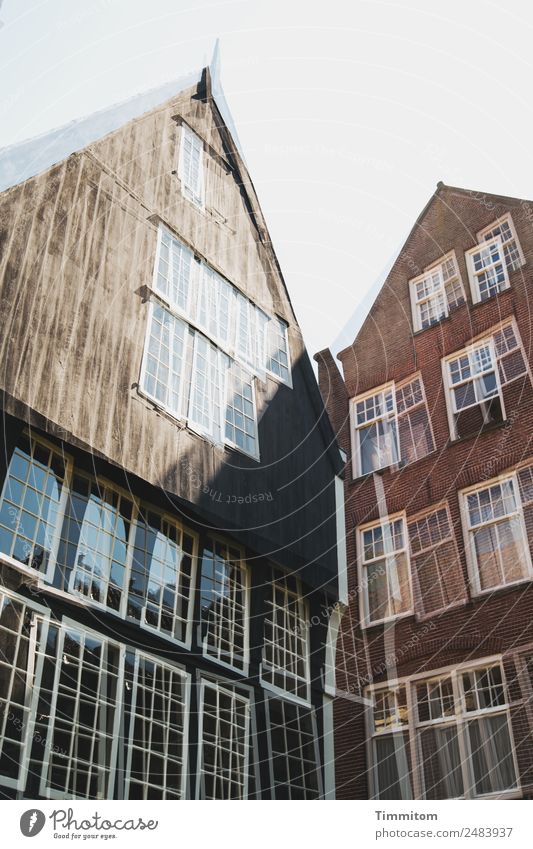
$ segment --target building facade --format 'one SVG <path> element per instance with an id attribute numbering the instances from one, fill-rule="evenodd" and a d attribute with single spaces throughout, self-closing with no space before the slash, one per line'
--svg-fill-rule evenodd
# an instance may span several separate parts
<path id="1" fill-rule="evenodd" d="M 334 712 L 337 789 L 338 798 L 423 799 L 533 797 L 533 417 L 531 299 L 533 288 L 533 206 L 524 201 L 440 185 L 417 221 L 353 344 L 339 354 L 342 376 L 328 349 L 317 355 L 320 388 L 346 459 L 345 485 L 349 607 L 342 621 L 337 649 L 337 688 Z"/>
<path id="2" fill-rule="evenodd" d="M 338 546 L 342 461 L 222 93 L 216 64 L 187 80 L 158 89 L 41 138 L 0 153 L 0 306 L 3 326 L 1 387 L 3 446 L 0 458 L 0 790 L 4 798 L 103 799 L 312 799 L 333 797 L 331 663 L 325 672 L 335 626 L 331 616 L 342 591 L 343 533 Z"/>

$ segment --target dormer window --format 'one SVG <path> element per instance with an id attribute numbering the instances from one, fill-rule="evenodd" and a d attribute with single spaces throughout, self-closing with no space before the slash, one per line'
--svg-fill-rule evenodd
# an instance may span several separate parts
<path id="1" fill-rule="evenodd" d="M 511 217 L 508 213 L 477 234 L 479 244 L 465 253 L 473 302 L 482 302 L 510 287 L 509 273 L 514 271 L 523 265 L 525 261 L 514 227 Z"/>

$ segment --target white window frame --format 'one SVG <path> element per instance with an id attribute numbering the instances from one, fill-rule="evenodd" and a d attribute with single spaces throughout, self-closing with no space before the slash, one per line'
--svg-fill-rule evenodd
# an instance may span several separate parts
<path id="1" fill-rule="evenodd" d="M 456 425 L 455 416 L 468 409 L 480 408 L 484 424 L 489 423 L 488 414 L 488 406 L 496 397 L 500 402 L 503 422 L 506 418 L 506 414 L 499 368 L 499 360 L 502 358 L 497 356 L 494 341 L 494 332 L 501 328 L 496 328 L 493 333 L 474 340 L 466 347 L 446 357 L 441 361 L 450 435 L 452 442 L 460 438 Z M 477 403 L 456 410 L 453 389 L 466 384 L 473 383 Z M 460 381 L 456 384 L 452 384 L 450 370 L 450 364 L 464 356 L 468 356 L 471 373 L 470 377 Z M 483 375 L 494 370 L 497 392 L 484 400 L 478 400 L 478 394 L 476 385 Z M 493 369 L 486 369 L 476 374 L 472 370 L 472 365 L 471 361 L 475 351 L 483 347 L 489 347 Z M 518 348 L 522 350 L 520 341 L 521 337 L 517 336 L 519 344 Z"/>
<path id="2" fill-rule="evenodd" d="M 117 766 L 117 754 L 123 708 L 124 666 L 125 644 L 116 641 L 69 618 L 63 618 L 60 623 L 54 623 L 58 630 L 58 637 L 56 649 L 56 658 L 62 657 L 65 636 L 68 631 L 74 631 L 84 638 L 91 637 L 100 641 L 106 646 L 106 664 L 108 647 L 112 645 L 118 652 L 119 663 L 117 679 L 117 695 L 115 704 L 114 713 L 111 749 L 109 760 L 109 774 L 105 794 L 100 798 L 105 799 L 112 798 Z M 47 799 L 55 799 L 62 800 L 83 798 L 85 797 L 73 797 L 67 792 L 61 792 L 48 785 L 48 775 L 57 708 L 59 683 L 62 667 L 62 663 L 57 663 L 54 676 L 53 695 L 47 727 L 47 736 L 45 744 L 40 779 L 40 795 Z M 77 701 L 81 689 L 77 688 Z"/>
<path id="3" fill-rule="evenodd" d="M 446 511 L 450 536 L 415 552 L 412 550 L 410 537 L 409 540 L 410 564 L 419 557 L 426 556 L 432 552 L 437 552 L 442 545 L 452 542 L 457 556 L 457 566 L 462 575 L 462 568 L 460 562 L 457 541 L 457 537 L 451 515 L 448 501 L 443 501 L 426 508 L 415 514 L 407 516 L 407 531 L 410 535 L 410 526 L 429 518 L 433 514 L 442 510 Z M 467 588 L 463 581 L 464 597 L 456 601 L 447 604 L 437 609 L 428 611 L 417 611 L 417 599 L 421 606 L 423 605 L 418 579 L 415 575 L 415 570 L 411 569 L 413 585 L 415 616 L 420 621 L 424 621 L 451 609 L 465 605 L 468 600 Z"/>
<path id="4" fill-rule="evenodd" d="M 406 513 L 404 511 L 382 517 L 378 520 L 357 526 L 357 551 L 358 577 L 359 585 L 363 591 L 359 593 L 360 599 L 360 610 L 361 628 L 366 629 L 389 622 L 396 621 L 415 614 L 410 555 L 410 549 Z M 387 560 L 399 553 L 404 553 L 406 558 L 406 564 L 410 602 L 409 610 L 376 620 L 370 620 L 370 612 L 369 605 L 367 571 L 365 567 L 367 563 L 371 564 L 379 560 Z M 398 520 L 402 520 L 402 530 L 404 547 L 393 552 L 385 553 L 368 561 L 364 561 L 364 547 L 363 536 L 366 531 L 392 524 Z M 388 597 L 390 601 L 389 575 L 387 570 L 387 579 Z"/>
<path id="5" fill-rule="evenodd" d="M 279 383 L 286 385 L 291 388 L 293 387 L 289 339 L 288 331 L 289 327 L 288 323 L 282 318 L 277 315 L 272 315 L 269 319 L 266 329 L 265 348 L 265 353 L 266 371 L 269 377 Z M 287 369 L 288 375 L 286 380 L 268 367 L 268 363 L 274 358 L 270 354 L 270 349 L 269 344 L 271 325 L 273 321 L 282 332 L 279 334 L 284 336 L 287 355 Z"/>
<path id="6" fill-rule="evenodd" d="M 448 317 L 450 310 L 446 289 L 446 282 L 444 278 L 443 269 L 445 262 L 453 261 L 456 273 L 453 279 L 457 278 L 466 304 L 466 298 L 462 279 L 455 252 L 451 250 L 436 262 L 426 268 L 423 273 L 409 280 L 409 284 L 412 312 L 413 324 L 415 332 L 419 332 L 439 323 L 444 318 Z M 439 297 L 442 299 L 443 315 L 423 328 L 420 308 L 422 304 Z M 429 278 L 436 278 L 438 287 L 428 294 L 417 298 L 417 286 Z"/>
<path id="7" fill-rule="evenodd" d="M 27 781 L 35 720 L 44 660 L 44 654 L 38 649 L 37 638 L 37 627 L 41 624 L 41 643 L 46 643 L 50 618 L 50 609 L 40 604 L 2 586 L 0 590 L 0 602 L 6 598 L 31 610 L 33 615 L 28 646 L 24 704 L 22 707 L 25 713 L 26 719 L 24 731 L 21 735 L 21 759 L 19 765 L 18 777 L 14 779 L 8 776 L 0 775 L 0 785 L 12 789 L 23 792 Z M 6 710 L 3 726 L 0 730 L 2 747 L 8 715 Z M 10 703 L 9 694 L 4 698 L 6 705 Z M 18 652 L 19 638 L 16 645 L 15 658 Z M 14 680 L 13 675 L 11 686 Z"/>
<path id="8" fill-rule="evenodd" d="M 242 368 L 239 363 L 232 362 L 226 376 L 226 393 L 224 407 L 223 439 L 225 445 L 250 457 L 258 461 L 260 460 L 257 403 L 256 380 L 251 373 Z M 230 395 L 234 380 L 237 379 L 234 374 L 235 369 L 243 371 L 250 376 L 250 382 L 252 394 L 252 398 L 254 429 L 252 436 L 255 442 L 255 450 L 251 452 L 240 446 L 226 435 L 226 413 L 230 405 Z M 231 405 L 233 409 L 234 395 L 231 399 Z"/>
<path id="9" fill-rule="evenodd" d="M 174 314 L 172 310 L 155 299 L 149 299 L 142 360 L 138 387 L 140 394 L 149 399 L 156 407 L 165 411 L 173 418 L 183 424 L 186 418 L 185 407 L 185 384 L 187 380 L 188 367 L 189 329 L 187 322 L 180 316 Z M 162 309 L 170 315 L 172 319 L 184 325 L 185 330 L 184 337 L 184 348 L 178 398 L 178 409 L 174 410 L 171 405 L 160 400 L 146 388 L 147 368 L 153 316 L 155 308 Z M 171 362 L 173 357 L 173 348 L 169 347 Z"/>
<path id="10" fill-rule="evenodd" d="M 518 478 L 517 469 L 458 491 L 467 565 L 472 595 L 477 597 L 489 594 L 533 580 L 533 567 L 526 528 Z M 492 486 L 500 484 L 511 480 L 517 508 L 513 514 L 508 514 L 497 519 L 492 519 L 475 526 L 476 530 L 493 524 L 497 524 L 508 519 L 512 521 L 515 517 L 520 527 L 525 558 L 524 563 L 526 575 L 519 579 L 482 590 L 475 549 L 473 529 L 470 524 L 467 500 L 468 495 L 479 491 L 488 489 Z"/>
<path id="11" fill-rule="evenodd" d="M 265 710 L 267 722 L 267 735 L 270 770 L 270 782 L 271 798 L 276 799 L 276 786 L 274 767 L 274 755 L 283 759 L 286 766 L 293 760 L 300 758 L 303 764 L 302 748 L 301 743 L 298 748 L 289 749 L 285 730 L 284 737 L 285 749 L 281 752 L 275 751 L 273 743 L 273 727 L 282 732 L 286 725 L 273 726 L 271 706 L 276 702 L 286 724 L 287 711 L 295 710 L 299 728 L 292 727 L 292 731 L 297 731 L 301 740 L 302 730 L 302 722 L 308 719 L 311 725 L 313 736 L 313 745 L 315 760 L 315 769 L 317 785 L 316 796 L 313 792 L 307 796 L 307 787 L 305 797 L 296 795 L 296 799 L 303 799 L 310 800 L 323 798 L 323 788 L 321 762 L 318 740 L 316 712 L 313 706 L 305 706 L 288 699 L 277 697 L 273 694 L 265 694 Z M 289 790 L 289 800 L 292 800 L 292 784 L 287 781 L 287 786 Z"/>
<path id="12" fill-rule="evenodd" d="M 504 291 L 510 288 L 510 284 L 509 275 L 501 238 L 499 236 L 487 241 L 481 242 L 465 252 L 465 256 L 473 304 L 487 301 Z M 504 281 L 500 289 L 484 298 L 481 297 L 478 277 L 482 274 L 495 268 L 498 264 L 502 265 Z M 499 256 L 498 260 L 493 260 L 481 269 L 476 271 L 474 264 L 474 256 L 484 250 L 488 251 L 494 248 L 496 246 Z"/>
<path id="13" fill-rule="evenodd" d="M 485 241 L 491 241 L 485 239 L 486 234 L 490 233 L 495 229 L 501 226 L 503 223 L 507 223 L 512 236 L 510 240 L 505 240 L 501 237 L 504 255 L 509 273 L 516 270 L 525 264 L 525 259 L 512 217 L 510 211 L 492 222 L 486 227 L 477 232 L 476 236 L 479 244 L 481 244 Z M 519 259 L 518 268 L 509 268 L 507 261 L 507 257 L 505 253 L 505 248 L 514 241 Z"/>
<path id="14" fill-rule="evenodd" d="M 128 738 L 123 740 L 126 756 L 125 760 L 123 792 L 124 799 L 129 799 L 129 792 L 131 781 L 131 770 L 133 751 L 135 720 L 135 709 L 137 705 L 139 666 L 142 659 L 155 664 L 169 671 L 182 679 L 184 697 L 182 714 L 183 718 L 182 745 L 182 771 L 181 776 L 180 799 L 185 799 L 187 793 L 189 730 L 191 685 L 191 676 L 185 669 L 173 663 L 139 649 L 132 649 L 134 656 L 134 674 L 133 678 L 130 708 L 130 725 Z M 123 722 L 125 719 L 125 704 L 122 711 Z M 166 798 L 163 792 L 162 800 Z M 150 751 L 145 748 L 145 752 Z"/>
<path id="15" fill-rule="evenodd" d="M 371 474 L 391 467 L 396 468 L 400 460 L 400 454 L 399 437 L 397 425 L 396 390 L 394 382 L 389 382 L 355 397 L 350 400 L 350 414 L 353 476 L 355 480 L 364 475 Z M 362 467 L 361 444 L 359 437 L 359 431 L 370 423 L 384 421 L 394 425 L 391 431 L 394 435 L 394 440 L 396 447 L 396 462 L 388 462 L 369 472 L 363 472 Z M 357 404 L 377 395 L 382 395 L 385 412 L 379 416 L 365 422 L 361 425 L 357 425 Z M 385 395 L 390 392 L 392 397 L 392 409 L 387 412 L 386 408 Z"/>
<path id="16" fill-rule="evenodd" d="M 228 682 L 226 687 L 216 681 L 209 678 L 201 678 L 199 684 L 198 730 L 196 800 L 205 798 L 203 794 L 203 777 L 204 773 L 203 766 L 204 733 L 203 735 L 204 698 L 205 690 L 210 689 L 224 694 L 229 698 L 245 705 L 246 710 L 245 733 L 245 749 L 243 771 L 243 793 L 241 801 L 248 799 L 250 771 L 250 752 L 251 742 L 250 731 L 253 706 L 251 696 L 247 696 L 240 692 Z"/>
<path id="17" fill-rule="evenodd" d="M 265 615 L 263 630 L 263 636 L 267 618 L 271 617 L 272 632 L 277 628 L 274 623 L 273 611 L 274 605 L 274 588 L 277 581 L 286 577 L 292 577 L 296 580 L 297 591 L 290 590 L 285 583 L 283 590 L 286 598 L 296 598 L 300 612 L 300 616 L 304 617 L 303 629 L 305 630 L 305 647 L 303 655 L 299 658 L 303 663 L 305 670 L 305 681 L 287 670 L 287 663 L 282 666 L 270 664 L 266 658 L 265 651 L 265 640 L 263 639 L 262 657 L 260 667 L 260 680 L 263 688 L 287 700 L 306 706 L 310 705 L 310 682 L 311 660 L 309 630 L 309 600 L 304 596 L 301 582 L 299 578 L 282 574 L 282 570 L 277 570 L 278 576 L 274 576 L 270 582 L 272 593 L 268 602 L 269 607 Z M 275 676 L 278 672 L 282 673 L 285 679 L 289 678 L 294 681 L 297 688 L 299 682 L 304 685 L 306 693 L 305 698 L 300 696 L 288 689 L 283 688 L 271 682 L 267 676 Z M 286 643 L 287 628 L 283 628 L 284 641 L 277 653 L 283 654 Z M 297 633 L 297 637 L 302 635 Z M 279 640 L 276 645 L 280 645 Z"/>
<path id="18" fill-rule="evenodd" d="M 243 618 L 244 624 L 244 633 L 243 637 L 244 653 L 242 665 L 236 665 L 223 660 L 220 656 L 220 652 L 209 651 L 207 632 L 202 641 L 202 655 L 207 659 L 227 668 L 238 672 L 243 675 L 248 675 L 249 667 L 249 653 L 251 602 L 251 570 L 246 560 L 244 548 L 218 535 L 210 534 L 209 541 L 212 545 L 213 556 L 215 555 L 214 546 L 218 543 L 228 548 L 232 548 L 239 552 L 240 568 L 244 575 L 244 614 Z M 200 580 L 201 580 L 203 553 L 200 559 Z"/>
<path id="19" fill-rule="evenodd" d="M 195 316 L 199 285 L 198 275 L 200 263 L 195 259 L 193 250 L 182 240 L 160 222 L 157 231 L 156 253 L 152 281 L 152 291 L 169 307 L 169 311 L 176 313 L 177 317 L 183 317 L 188 321 Z M 190 269 L 189 288 L 187 302 L 184 307 L 171 297 L 170 286 L 168 295 L 161 290 L 158 285 L 159 270 L 163 237 L 169 239 L 171 243 L 169 251 L 169 283 L 172 278 L 174 269 L 174 253 L 172 247 L 172 243 L 176 243 L 181 251 L 189 257 Z"/>
<path id="20" fill-rule="evenodd" d="M 205 145 L 203 139 L 186 123 L 182 121 L 181 128 L 181 133 L 178 162 L 178 176 L 181 182 L 181 189 L 182 195 L 201 211 L 205 212 L 205 188 L 204 165 L 204 157 Z M 201 146 L 198 163 L 198 187 L 189 186 L 188 177 L 185 171 L 185 144 L 188 136 L 189 137 L 192 151 L 195 147 Z"/>
<path id="21" fill-rule="evenodd" d="M 395 690 L 402 686 L 406 686 L 408 718 L 407 725 L 397 727 L 402 728 L 408 735 L 407 745 L 411 762 L 411 786 L 414 799 L 424 800 L 423 760 L 421 756 L 419 730 L 423 728 L 456 724 L 460 749 L 464 794 L 461 798 L 485 799 L 498 798 L 518 798 L 522 797 L 521 777 L 517 761 L 512 718 L 508 698 L 509 692 L 502 655 L 496 655 L 452 665 L 433 670 L 393 679 L 387 682 L 372 685 L 365 691 L 369 704 L 373 702 L 373 692 Z M 473 776 L 466 725 L 469 720 L 499 713 L 506 716 L 516 782 L 513 788 L 492 794 L 475 795 Z M 464 704 L 464 694 L 462 682 L 462 675 L 467 672 L 481 671 L 498 665 L 501 669 L 502 685 L 506 700 L 503 705 L 478 711 L 466 712 Z M 429 720 L 421 725 L 418 721 L 416 697 L 417 684 L 434 682 L 445 678 L 451 678 L 456 709 L 454 716 L 444 719 Z M 372 733 L 373 712 L 371 708 L 366 711 L 367 750 L 371 767 L 369 771 L 371 782 L 371 798 L 378 799 L 375 771 L 376 766 L 369 743 Z"/>

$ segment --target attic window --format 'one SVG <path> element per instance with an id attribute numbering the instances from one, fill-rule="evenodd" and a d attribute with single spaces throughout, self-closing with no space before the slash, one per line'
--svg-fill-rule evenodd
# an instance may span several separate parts
<path id="1" fill-rule="evenodd" d="M 203 157 L 203 141 L 187 125 L 182 124 L 181 139 L 178 168 L 178 175 L 181 181 L 182 194 L 200 209 L 204 209 L 205 201 L 204 170 Z"/>

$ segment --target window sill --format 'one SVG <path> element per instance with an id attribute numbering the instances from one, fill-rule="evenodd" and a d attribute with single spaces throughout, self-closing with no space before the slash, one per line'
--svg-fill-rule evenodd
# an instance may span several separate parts
<path id="1" fill-rule="evenodd" d="M 410 611 L 390 617 L 383 619 L 370 622 L 362 621 L 360 625 L 361 629 L 365 631 L 375 627 L 381 627 L 393 624 L 404 619 L 411 617 L 415 617 L 415 613 L 412 609 Z"/>
<path id="2" fill-rule="evenodd" d="M 533 574 L 512 582 L 481 590 L 472 591 L 472 601 L 481 600 L 492 594 L 497 593 L 499 594 L 506 591 L 510 592 L 525 584 L 533 582 Z"/>

